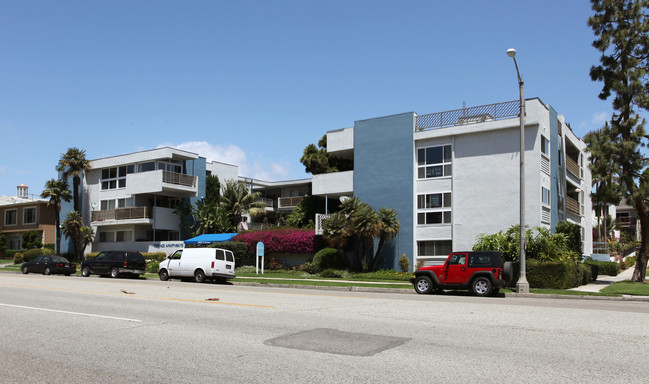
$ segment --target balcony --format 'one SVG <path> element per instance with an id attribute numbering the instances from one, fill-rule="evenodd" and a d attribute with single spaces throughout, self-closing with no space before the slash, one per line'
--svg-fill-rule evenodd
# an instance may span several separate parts
<path id="1" fill-rule="evenodd" d="M 566 207 L 567 211 L 575 215 L 580 216 L 582 215 L 580 203 L 576 200 L 570 197 L 566 197 Z"/>
<path id="2" fill-rule="evenodd" d="M 619 217 L 615 220 L 617 221 L 617 225 L 622 228 L 628 228 L 635 227 L 636 225 L 636 218 L 632 217 Z"/>
<path id="3" fill-rule="evenodd" d="M 129 220 L 139 220 L 143 219 L 147 221 L 153 218 L 152 209 L 149 207 L 130 207 L 126 208 L 120 208 L 112 210 L 107 210 L 93 211 L 91 215 L 91 221 L 94 223 L 110 221 Z"/>
<path id="4" fill-rule="evenodd" d="M 565 161 L 566 159 L 566 168 L 568 172 L 574 176 L 579 179 L 581 179 L 581 169 L 577 162 L 571 158 L 567 156 L 566 155 Z"/>
<path id="5" fill-rule="evenodd" d="M 194 197 L 198 195 L 197 182 L 198 177 L 164 170 L 156 170 L 154 171 L 128 174 L 126 181 L 126 193 L 131 195 L 151 193 L 164 193 L 170 196 L 185 197 Z"/>
<path id="6" fill-rule="evenodd" d="M 278 209 L 281 209 L 294 208 L 299 205 L 299 203 L 303 200 L 305 196 L 299 196 L 295 197 L 282 197 L 278 198 Z"/>
<path id="7" fill-rule="evenodd" d="M 331 197 L 348 196 L 353 194 L 353 171 L 346 171 L 344 172 L 339 172 L 313 175 L 312 180 L 312 194 L 316 196 L 327 196 Z"/>
<path id="8" fill-rule="evenodd" d="M 260 198 L 256 201 L 259 202 L 264 203 L 266 207 L 266 210 L 273 210 L 274 208 L 274 200 L 269 198 Z"/>
<path id="9" fill-rule="evenodd" d="M 459 109 L 417 116 L 416 121 L 416 131 L 420 131 L 461 125 L 475 124 L 495 120 L 516 117 L 520 115 L 520 100 L 512 101 L 487 105 Z"/>

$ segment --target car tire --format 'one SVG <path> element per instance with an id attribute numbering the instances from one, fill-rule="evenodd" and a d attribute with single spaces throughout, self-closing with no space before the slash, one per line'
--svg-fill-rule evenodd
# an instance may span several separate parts
<path id="1" fill-rule="evenodd" d="M 420 276 L 415 279 L 414 286 L 415 291 L 419 294 L 429 294 L 433 291 L 434 287 L 434 285 L 430 277 L 426 276 Z"/>
<path id="2" fill-rule="evenodd" d="M 477 277 L 472 283 L 472 289 L 475 295 L 480 296 L 488 296 L 492 294 L 493 290 L 493 285 L 489 279 L 485 277 Z"/>
<path id="3" fill-rule="evenodd" d="M 21 271 L 23 274 L 28 274 L 29 272 L 27 267 L 23 267 L 22 266 Z"/>
<path id="4" fill-rule="evenodd" d="M 89 267 L 88 268 L 87 266 L 82 268 L 81 273 L 83 277 L 89 277 L 91 273 Z"/>
<path id="5" fill-rule="evenodd" d="M 514 263 L 513 265 L 511 261 L 506 261 L 504 266 L 503 264 L 503 276 L 505 280 L 509 285 L 509 282 L 513 280 L 512 279 L 514 276 Z"/>
<path id="6" fill-rule="evenodd" d="M 110 269 L 110 277 L 113 278 L 117 278 L 119 276 L 119 272 L 118 268 L 114 267 Z"/>
<path id="7" fill-rule="evenodd" d="M 48 267 L 47 267 L 43 270 L 43 274 L 46 275 L 50 275 L 51 273 L 51 269 Z"/>
<path id="8" fill-rule="evenodd" d="M 194 278 L 195 282 L 201 283 L 205 282 L 206 278 L 204 272 L 201 270 L 196 270 L 194 274 Z"/>
<path id="9" fill-rule="evenodd" d="M 158 274 L 161 281 L 165 281 L 169 280 L 169 274 L 167 270 L 165 269 L 161 269 Z"/>

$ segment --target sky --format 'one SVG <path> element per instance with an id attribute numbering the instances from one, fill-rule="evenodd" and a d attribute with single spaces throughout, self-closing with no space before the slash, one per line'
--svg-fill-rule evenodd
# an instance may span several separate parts
<path id="1" fill-rule="evenodd" d="M 537 97 L 565 116 L 578 137 L 601 127 L 611 114 L 611 102 L 598 99 L 601 84 L 590 80 L 589 68 L 599 62 L 600 53 L 591 46 L 594 36 L 586 21 L 592 13 L 589 0 L 503 1 L 410 1 L 297 0 L 291 1 L 152 0 L 70 1 L 0 0 L 0 195 L 15 195 L 18 184 L 28 185 L 30 194 L 41 194 L 46 181 L 57 176 L 55 167 L 62 154 L 70 147 L 81 148 L 90 160 L 167 146 L 192 151 L 210 160 L 239 165 L 239 175 L 270 181 L 310 178 L 299 160 L 306 145 L 317 142 L 329 130 L 354 126 L 354 121 L 406 112 L 424 114 L 519 99 L 518 83 L 513 60 L 506 55 L 507 48 L 515 48 L 527 98 Z"/>

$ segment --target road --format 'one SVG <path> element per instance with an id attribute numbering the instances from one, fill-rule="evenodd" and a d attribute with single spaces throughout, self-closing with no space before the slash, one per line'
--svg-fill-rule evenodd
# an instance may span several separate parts
<path id="1" fill-rule="evenodd" d="M 513 298 L 479 298 L 461 295 L 431 296 L 239 286 L 153 280 L 67 277 L 0 273 L 0 323 L 3 334 L 0 346 L 0 380 L 4 383 L 159 383 L 182 382 L 311 383 L 483 382 L 488 383 L 632 383 L 647 380 L 646 350 L 649 343 L 649 302 L 634 302 Z"/>

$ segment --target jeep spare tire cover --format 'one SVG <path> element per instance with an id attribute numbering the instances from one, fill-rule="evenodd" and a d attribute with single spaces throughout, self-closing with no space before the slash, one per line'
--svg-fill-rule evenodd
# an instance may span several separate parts
<path id="1" fill-rule="evenodd" d="M 504 264 L 503 271 L 504 279 L 506 282 L 510 282 L 512 280 L 513 276 L 513 263 L 511 262 L 505 262 Z"/>

